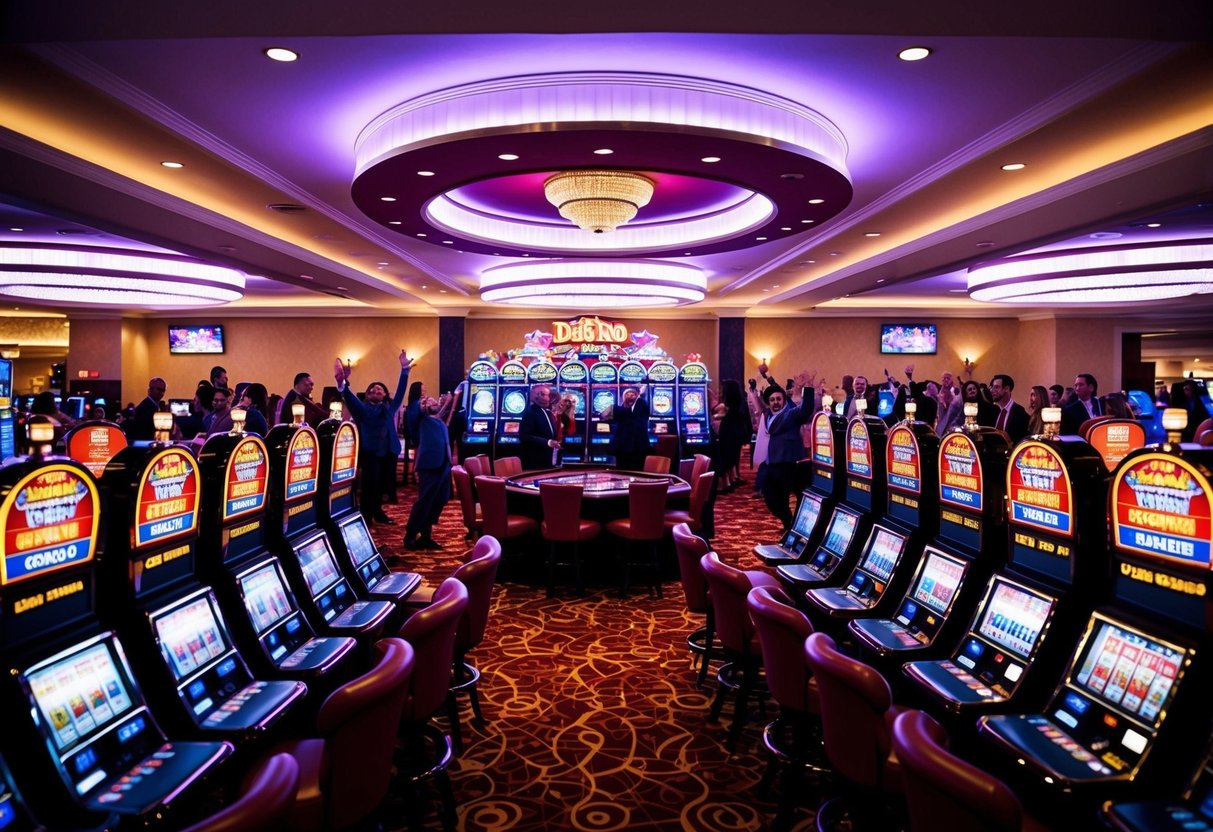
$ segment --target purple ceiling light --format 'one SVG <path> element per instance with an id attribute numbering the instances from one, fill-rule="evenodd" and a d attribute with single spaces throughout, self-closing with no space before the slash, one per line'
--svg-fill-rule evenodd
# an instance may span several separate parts
<path id="1" fill-rule="evenodd" d="M 481 297 L 483 301 L 541 307 L 585 309 L 607 309 L 681 305 L 702 301 L 706 291 L 706 280 L 700 269 L 691 266 L 661 261 L 624 260 L 549 260 L 504 265 L 485 270 L 481 276 Z"/>

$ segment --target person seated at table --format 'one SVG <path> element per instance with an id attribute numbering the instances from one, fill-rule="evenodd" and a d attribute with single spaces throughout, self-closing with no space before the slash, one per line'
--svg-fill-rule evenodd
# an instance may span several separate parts
<path id="1" fill-rule="evenodd" d="M 530 402 L 519 423 L 520 456 L 524 470 L 531 470 L 555 467 L 558 462 L 560 443 L 556 437 L 556 423 L 551 411 L 551 388 L 547 385 L 536 385 L 531 388 Z"/>
<path id="2" fill-rule="evenodd" d="M 648 402 L 643 390 L 639 388 L 628 388 L 623 391 L 621 405 L 609 409 L 607 418 L 616 425 L 612 444 L 617 468 L 625 470 L 643 470 L 645 458 L 650 452 L 648 425 L 650 411 Z"/>

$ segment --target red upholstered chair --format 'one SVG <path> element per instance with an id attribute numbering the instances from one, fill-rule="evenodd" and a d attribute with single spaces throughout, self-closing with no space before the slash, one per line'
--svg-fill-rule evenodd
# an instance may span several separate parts
<path id="1" fill-rule="evenodd" d="M 494 466 L 493 473 L 497 476 L 507 479 L 517 476 L 523 472 L 521 459 L 517 456 L 500 457 L 495 461 Z"/>
<path id="2" fill-rule="evenodd" d="M 317 720 L 318 738 L 280 743 L 275 750 L 290 753 L 299 764 L 299 779 L 289 817 L 290 830 L 343 829 L 362 822 L 374 814 L 390 789 L 395 733 L 384 728 L 399 722 L 414 667 L 414 648 L 398 638 L 386 638 L 374 644 L 375 666 L 367 673 L 338 688 L 323 702 Z"/>
<path id="3" fill-rule="evenodd" d="M 701 454 L 695 454 L 693 458 L 693 462 L 689 478 L 685 478 L 687 482 L 693 485 L 699 476 L 711 468 L 711 459 L 707 455 Z"/>
<path id="4" fill-rule="evenodd" d="M 478 727 L 484 724 L 478 695 L 479 669 L 467 661 L 467 654 L 482 642 L 486 628 L 496 574 L 501 557 L 501 545 L 494 537 L 486 535 L 477 541 L 468 560 L 453 572 L 451 576 L 463 583 L 468 593 L 468 604 L 455 632 L 453 676 L 450 688 L 452 698 L 465 691 L 469 694 L 474 716 L 474 722 Z M 451 727 L 454 746 L 457 753 L 462 751 L 457 698 Z"/>
<path id="5" fill-rule="evenodd" d="M 708 588 L 708 595 L 713 607 L 716 630 L 725 656 L 729 661 L 718 670 L 718 688 L 712 704 L 709 718 L 712 722 L 718 719 L 729 690 L 735 691 L 734 715 L 727 741 L 728 750 L 733 750 L 746 720 L 749 694 L 757 688 L 762 665 L 761 646 L 747 608 L 747 595 L 756 586 L 778 586 L 777 580 L 765 572 L 746 572 L 723 562 L 716 552 L 708 552 L 699 560 Z"/>
<path id="6" fill-rule="evenodd" d="M 670 468 L 662 473 L 667 473 L 671 470 L 675 470 L 679 464 L 680 444 L 678 437 L 673 435 L 665 434 L 657 437 L 657 441 L 653 449 L 653 454 L 659 456 L 664 456 L 670 460 Z"/>
<path id="7" fill-rule="evenodd" d="M 1205 420 L 1198 425 L 1194 434 L 1194 441 L 1204 446 L 1208 446 L 1213 445 L 1213 417 Z"/>
<path id="8" fill-rule="evenodd" d="M 664 514 L 669 484 L 668 480 L 651 481 L 637 480 L 629 484 L 628 517 L 607 521 L 606 530 L 632 545 L 648 543 L 653 584 L 657 598 L 662 597 L 659 551 L 658 547 L 665 535 Z M 632 558 L 625 551 L 621 592 L 624 597 L 628 596 Z"/>
<path id="9" fill-rule="evenodd" d="M 890 688 L 882 675 L 873 668 L 838 651 L 833 639 L 822 633 L 814 633 L 805 640 L 805 659 L 818 684 L 825 752 L 834 769 L 846 782 L 848 794 L 829 801 L 818 809 L 818 828 L 825 829 L 840 827 L 848 815 L 853 825 L 889 829 L 888 797 L 902 792 L 901 766 L 892 748 L 891 725 L 900 708 L 893 705 Z"/>
<path id="10" fill-rule="evenodd" d="M 693 613 L 703 613 L 706 618 L 705 626 L 698 629 L 687 636 L 688 649 L 696 656 L 699 663 L 697 687 L 702 688 L 708 669 L 709 661 L 719 656 L 713 649 L 715 640 L 714 613 L 708 595 L 707 584 L 699 561 L 709 550 L 708 543 L 700 537 L 694 535 L 686 523 L 680 523 L 671 529 L 687 610 Z"/>
<path id="11" fill-rule="evenodd" d="M 677 465 L 677 471 L 679 478 L 689 483 L 692 483 L 692 474 L 695 464 L 695 458 L 688 458 L 684 459 L 680 459 Z"/>
<path id="12" fill-rule="evenodd" d="M 1088 438 L 1089 431 L 1096 425 L 1114 419 L 1115 417 L 1108 415 L 1104 415 L 1090 418 L 1082 422 L 1078 429 L 1077 434 L 1085 440 Z"/>
<path id="13" fill-rule="evenodd" d="M 488 476 L 492 475 L 491 467 L 487 461 L 487 457 L 483 455 L 469 456 L 463 461 L 463 466 L 468 473 L 473 483 L 473 495 L 477 503 L 479 503 L 479 494 L 475 480 L 479 476 Z"/>
<path id="14" fill-rule="evenodd" d="M 463 520 L 466 530 L 465 540 L 473 540 L 480 534 L 483 528 L 483 520 L 481 516 L 480 508 L 476 501 L 471 477 L 468 471 L 461 465 L 456 465 L 451 468 L 456 494 L 459 500 Z"/>
<path id="15" fill-rule="evenodd" d="M 652 454 L 645 457 L 643 468 L 644 472 L 651 473 L 668 474 L 670 470 L 671 462 L 668 456 Z"/>
<path id="16" fill-rule="evenodd" d="M 946 730 L 927 714 L 917 710 L 906 710 L 896 717 L 892 730 L 893 747 L 902 768 L 911 831 L 924 832 L 945 829 L 978 832 L 1022 832 L 1047 829 L 1046 825 L 1026 814 L 1014 792 L 1003 782 L 950 752 Z"/>
<path id="17" fill-rule="evenodd" d="M 693 532 L 700 532 L 703 528 L 702 518 L 704 507 L 711 493 L 715 480 L 715 473 L 711 471 L 704 471 L 692 484 L 692 489 L 687 510 L 676 509 L 666 510 L 664 517 L 664 524 L 667 529 L 681 523 L 686 523 Z"/>
<path id="18" fill-rule="evenodd" d="M 245 832 L 252 829 L 274 832 L 285 831 L 287 812 L 295 798 L 299 777 L 299 766 L 292 754 L 281 752 L 263 757 L 246 778 L 242 793 L 237 800 L 213 815 L 186 828 L 183 832 Z"/>
<path id="19" fill-rule="evenodd" d="M 456 634 L 468 604 L 468 589 L 456 578 L 447 578 L 435 591 L 432 602 L 407 620 L 397 634 L 413 647 L 415 654 L 414 669 L 408 684 L 400 725 L 402 756 L 397 759 L 397 767 L 406 781 L 405 806 L 410 813 L 418 813 L 425 803 L 417 792 L 421 784 L 431 779 L 436 783 L 442 802 L 443 829 L 454 830 L 456 819 L 454 795 L 447 769 L 453 756 L 451 739 L 429 721 L 445 705 L 450 716 L 454 709 L 454 698 L 450 691 Z M 409 817 L 410 829 L 419 825 L 420 817 Z M 387 733 L 380 724 L 380 733 Z"/>
<path id="20" fill-rule="evenodd" d="M 482 475 L 474 478 L 477 494 L 479 495 L 483 525 L 483 532 L 496 538 L 500 543 L 535 532 L 538 528 L 538 523 L 535 519 L 524 515 L 510 514 L 507 507 L 505 480 L 500 477 Z"/>
<path id="21" fill-rule="evenodd" d="M 540 494 L 544 518 L 540 526 L 541 535 L 549 544 L 547 560 L 547 596 L 552 598 L 555 593 L 555 573 L 557 562 L 557 547 L 564 543 L 571 551 L 575 586 L 578 595 L 585 594 L 582 577 L 580 543 L 598 537 L 602 530 L 602 525 L 597 521 L 580 518 L 583 489 L 582 485 L 555 483 L 540 481 Z"/>

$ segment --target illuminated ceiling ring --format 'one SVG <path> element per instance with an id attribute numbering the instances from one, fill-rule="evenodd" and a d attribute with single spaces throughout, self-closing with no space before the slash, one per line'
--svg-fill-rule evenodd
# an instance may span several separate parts
<path id="1" fill-rule="evenodd" d="M 555 308 L 592 309 L 611 309 L 656 306 L 675 306 L 702 301 L 706 292 L 706 279 L 700 269 L 682 264 L 641 260 L 547 260 L 522 263 L 513 263 L 484 270 L 481 276 L 481 299 L 488 302 Z"/>

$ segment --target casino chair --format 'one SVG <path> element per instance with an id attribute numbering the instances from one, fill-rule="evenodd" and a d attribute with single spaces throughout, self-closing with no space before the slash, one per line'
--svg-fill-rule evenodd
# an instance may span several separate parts
<path id="1" fill-rule="evenodd" d="M 1103 415 L 1095 417 L 1089 418 L 1080 424 L 1076 434 L 1085 440 L 1088 439 L 1090 431 L 1093 427 L 1101 423 L 1115 419 L 1116 417 L 1109 415 Z"/>
<path id="2" fill-rule="evenodd" d="M 522 473 L 523 470 L 521 458 L 517 456 L 500 457 L 495 461 L 493 473 L 497 476 L 507 479 L 517 476 Z"/>
<path id="3" fill-rule="evenodd" d="M 481 475 L 474 478 L 475 487 L 480 500 L 483 533 L 492 536 L 504 545 L 506 541 L 513 540 L 535 532 L 540 525 L 534 518 L 523 515 L 508 513 L 505 479 L 493 476 Z"/>
<path id="4" fill-rule="evenodd" d="M 687 647 L 700 661 L 696 688 L 702 688 L 711 660 L 720 656 L 714 648 L 715 636 L 714 613 L 708 594 L 707 584 L 699 561 L 709 550 L 708 543 L 700 537 L 694 535 L 686 523 L 680 523 L 671 529 L 680 575 L 688 612 L 705 614 L 706 620 L 705 625 L 687 636 Z"/>
<path id="5" fill-rule="evenodd" d="M 469 695 L 474 717 L 473 724 L 481 728 L 485 722 L 480 706 L 478 685 L 481 675 L 480 670 L 467 660 L 467 654 L 482 642 L 487 623 L 492 597 L 492 592 L 501 556 L 501 545 L 494 537 L 485 535 L 477 541 L 467 561 L 455 570 L 450 576 L 464 584 L 468 594 L 468 604 L 456 630 L 454 649 L 453 675 L 450 686 L 450 694 L 454 702 L 451 724 L 453 742 L 456 753 L 462 753 L 462 745 L 457 695 L 465 692 Z"/>
<path id="6" fill-rule="evenodd" d="M 671 466 L 671 462 L 668 456 L 654 454 L 650 454 L 644 459 L 643 471 L 647 473 L 668 474 Z"/>
<path id="7" fill-rule="evenodd" d="M 893 747 L 902 769 L 911 832 L 927 832 L 942 829 L 981 832 L 1026 832 L 1050 828 L 1026 813 L 1015 794 L 1005 783 L 950 752 L 947 733 L 941 725 L 922 711 L 910 709 L 900 713 L 893 722 L 892 733 Z"/>
<path id="8" fill-rule="evenodd" d="M 290 753 L 280 752 L 262 758 L 246 778 L 241 795 L 237 800 L 209 817 L 185 828 L 184 832 L 245 832 L 251 828 L 268 832 L 285 832 L 287 813 L 295 798 L 299 779 L 299 764 Z"/>
<path id="9" fill-rule="evenodd" d="M 756 586 L 778 586 L 778 580 L 764 572 L 746 572 L 723 562 L 716 552 L 709 551 L 700 558 L 700 566 L 705 578 L 714 613 L 714 621 L 724 657 L 729 661 L 718 670 L 718 687 L 710 709 L 709 720 L 714 722 L 719 718 L 729 691 L 735 691 L 734 713 L 726 745 L 730 751 L 734 750 L 747 718 L 748 700 L 751 692 L 758 691 L 762 667 L 761 645 L 747 607 L 747 595 Z"/>
<path id="10" fill-rule="evenodd" d="M 415 653 L 414 669 L 406 687 L 403 711 L 399 724 L 401 745 L 396 763 L 405 788 L 404 802 L 411 828 L 418 827 L 424 807 L 418 788 L 430 779 L 436 783 L 442 804 L 441 818 L 444 830 L 454 830 L 456 821 L 454 794 L 447 769 L 453 757 L 452 739 L 430 722 L 431 718 L 446 705 L 452 725 L 456 722 L 455 699 L 450 690 L 457 632 L 469 602 L 468 590 L 461 581 L 452 577 L 445 579 L 435 592 L 431 603 L 408 619 L 397 634 L 412 647 Z M 380 725 L 380 733 L 391 734 Z"/>
<path id="11" fill-rule="evenodd" d="M 1194 441 L 1204 446 L 1209 446 L 1213 445 L 1213 417 L 1205 420 L 1198 425 L 1194 434 Z"/>
<path id="12" fill-rule="evenodd" d="M 584 596 L 580 544 L 599 536 L 603 530 L 600 522 L 581 518 L 583 486 L 571 483 L 556 483 L 540 481 L 540 494 L 544 520 L 540 524 L 541 535 L 549 544 L 547 560 L 547 598 L 555 595 L 555 576 L 558 546 L 567 546 L 571 551 L 576 593 Z"/>
<path id="13" fill-rule="evenodd" d="M 463 466 L 468 473 L 473 483 L 473 495 L 477 502 L 479 502 L 479 493 L 475 481 L 478 476 L 492 476 L 491 468 L 486 462 L 486 457 L 482 455 L 477 456 L 469 456 L 463 461 Z"/>
<path id="14" fill-rule="evenodd" d="M 452 469 L 452 475 L 461 510 L 463 520 L 466 530 L 465 540 L 472 541 L 483 531 L 483 521 L 480 508 L 476 501 L 471 477 L 468 471 L 462 465 L 454 465 Z"/>
<path id="15" fill-rule="evenodd" d="M 653 587 L 658 598 L 663 598 L 661 582 L 660 557 L 659 546 L 665 535 L 664 512 L 669 485 L 669 480 L 649 481 L 636 480 L 629 483 L 628 492 L 628 517 L 607 521 L 606 531 L 634 546 L 647 543 L 650 553 Z M 630 585 L 630 577 L 633 560 L 625 550 L 622 574 L 621 595 L 627 597 Z"/>
<path id="16" fill-rule="evenodd" d="M 838 828 L 869 829 L 899 828 L 895 819 L 897 798 L 903 791 L 901 764 L 892 747 L 891 725 L 902 709 L 894 705 L 888 682 L 875 669 L 838 651 L 832 638 L 822 633 L 812 633 L 804 642 L 804 657 L 818 685 L 824 744 L 827 758 L 843 782 L 838 783 L 844 794 L 828 801 L 817 809 L 818 831 Z"/>
<path id="17" fill-rule="evenodd" d="M 779 807 L 774 828 L 786 828 L 806 771 L 822 774 L 825 770 L 821 741 L 820 704 L 817 686 L 804 659 L 804 641 L 813 631 L 811 623 L 782 588 L 760 586 L 749 591 L 745 602 L 758 635 L 767 685 L 772 697 L 779 706 L 779 716 L 764 727 L 762 740 L 770 755 L 770 761 L 758 791 L 762 795 L 778 772 L 783 773 Z"/>
<path id="18" fill-rule="evenodd" d="M 670 460 L 671 468 L 662 473 L 667 473 L 679 464 L 680 445 L 678 437 L 667 434 L 656 437 L 657 441 L 653 449 L 653 455 L 664 456 Z"/>
<path id="19" fill-rule="evenodd" d="M 385 638 L 374 644 L 375 663 L 370 671 L 333 691 L 321 706 L 317 720 L 318 737 L 281 743 L 273 750 L 290 754 L 299 764 L 299 780 L 288 816 L 290 830 L 321 830 L 349 828 L 370 818 L 378 809 L 391 786 L 393 755 L 396 743 L 395 732 L 384 727 L 399 724 L 416 664 L 414 647 L 399 638 Z"/>
<path id="20" fill-rule="evenodd" d="M 692 485 L 699 476 L 711 468 L 711 459 L 707 455 L 701 454 L 694 454 L 690 476 L 686 481 Z"/>
<path id="21" fill-rule="evenodd" d="M 669 529 L 681 523 L 686 523 L 693 532 L 700 532 L 703 528 L 703 512 L 715 481 L 715 472 L 705 471 L 694 480 L 687 510 L 671 509 L 664 512 L 664 526 Z"/>

